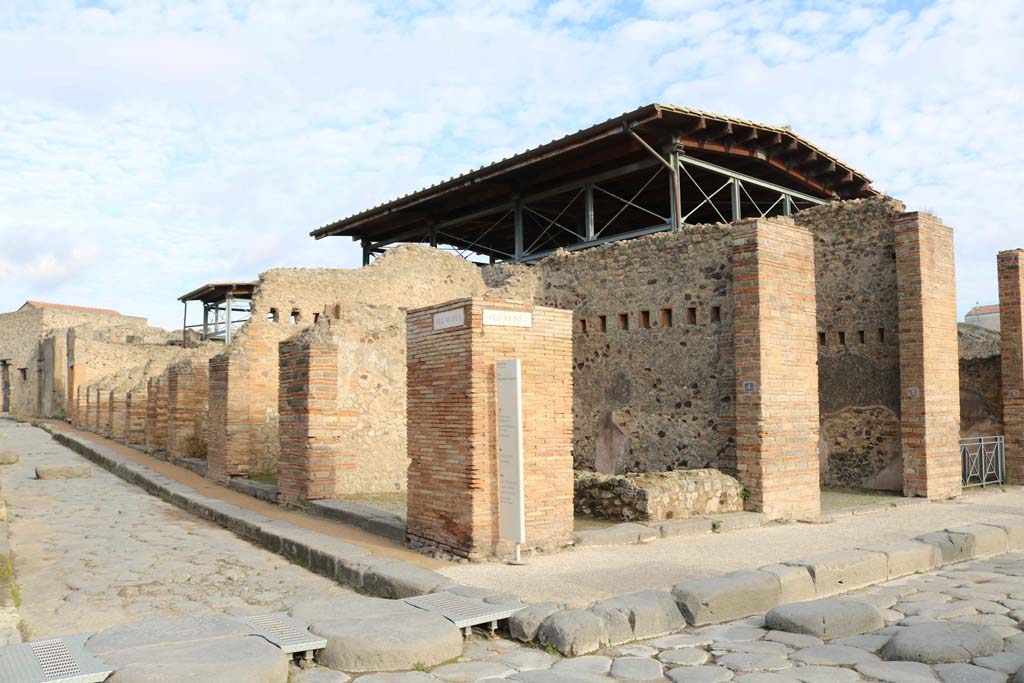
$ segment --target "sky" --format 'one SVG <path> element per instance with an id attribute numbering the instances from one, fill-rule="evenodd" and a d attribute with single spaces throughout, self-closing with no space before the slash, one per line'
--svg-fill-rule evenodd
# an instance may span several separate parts
<path id="1" fill-rule="evenodd" d="M 997 300 L 995 256 L 999 249 L 1024 247 L 1024 68 L 1024 4 L 1017 0 L 860 1 L 766 0 L 556 0 L 360 2 L 174 0 L 170 2 L 0 0 L 0 311 L 13 310 L 27 299 L 116 308 L 168 328 L 181 325 L 180 295 L 208 281 L 251 279 L 273 266 L 357 267 L 359 247 L 345 237 L 313 241 L 308 231 L 360 210 L 648 103 L 661 101 L 786 126 L 873 178 L 875 188 L 938 216 L 955 229 L 959 312 Z"/>

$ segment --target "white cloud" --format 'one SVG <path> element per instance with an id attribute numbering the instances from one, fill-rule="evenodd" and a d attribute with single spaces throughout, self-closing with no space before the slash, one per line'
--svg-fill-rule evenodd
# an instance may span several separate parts
<path id="1" fill-rule="evenodd" d="M 353 244 L 342 239 L 311 240 L 306 233 L 323 223 L 657 99 L 787 125 L 874 177 L 877 186 L 905 200 L 911 208 L 930 208 L 956 228 L 961 308 L 995 297 L 994 252 L 1024 243 L 1024 232 L 1011 221 L 1024 205 L 1013 127 L 1024 113 L 1024 79 L 1019 72 L 1022 17 L 1018 2 L 994 0 L 981 12 L 967 0 L 937 0 L 915 13 L 880 2 L 829 3 L 794 0 L 755 2 L 561 0 L 551 3 L 416 2 L 387 9 L 369 2 L 255 1 L 93 2 L 86 8 L 64 1 L 14 1 L 0 11 L 0 92 L 0 311 L 33 297 L 117 307 L 169 326 L 178 324 L 177 296 L 207 280 L 249 277 L 276 265 L 355 266 L 360 258 Z"/>

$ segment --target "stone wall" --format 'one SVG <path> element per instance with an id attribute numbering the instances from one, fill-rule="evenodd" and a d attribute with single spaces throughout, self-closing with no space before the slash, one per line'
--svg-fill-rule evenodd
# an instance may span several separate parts
<path id="1" fill-rule="evenodd" d="M 900 202 L 885 196 L 871 199 L 837 202 L 803 210 L 794 216 L 794 221 L 814 234 L 818 348 L 819 406 L 821 420 L 820 471 L 823 486 L 902 490 L 902 463 L 899 436 L 899 341 L 894 223 L 904 208 Z"/>
<path id="2" fill-rule="evenodd" d="M 403 245 L 390 250 L 367 266 L 359 269 L 277 269 L 262 273 L 253 296 L 253 313 L 224 354 L 213 363 L 211 378 L 214 383 L 210 440 L 210 475 L 220 481 L 256 470 L 266 473 L 276 472 L 280 446 L 278 402 L 279 374 L 279 344 L 325 315 L 337 313 L 336 305 L 360 304 L 399 308 L 416 306 L 484 292 L 485 287 L 480 268 L 452 254 L 418 245 Z"/>
<path id="3" fill-rule="evenodd" d="M 1000 352 L 1000 332 L 961 322 L 958 326 L 961 437 L 1003 435 L 1002 381 L 1002 366 Z"/>
<path id="4" fill-rule="evenodd" d="M 1024 482 L 1024 249 L 1013 249 L 999 252 L 997 259 L 999 290 L 1001 333 L 1003 414 L 1006 468 L 1010 483 L 1017 484 Z"/>
<path id="5" fill-rule="evenodd" d="M 559 253 L 536 264 L 536 285 L 517 273 L 519 291 L 535 288 L 538 304 L 574 310 L 573 358 L 574 374 L 574 455 L 576 468 L 612 473 L 662 471 L 683 468 L 715 468 L 735 473 L 735 445 L 733 436 L 732 279 L 730 256 L 732 241 L 728 226 L 687 226 L 684 231 L 662 233 L 571 253 Z"/>
<path id="6" fill-rule="evenodd" d="M 743 511 L 742 487 L 736 479 L 714 469 L 695 469 L 658 473 L 634 473 L 622 475 L 608 475 L 591 472 L 576 472 L 574 486 L 574 507 L 577 513 L 598 518 L 648 522 L 699 516 L 709 514 Z"/>

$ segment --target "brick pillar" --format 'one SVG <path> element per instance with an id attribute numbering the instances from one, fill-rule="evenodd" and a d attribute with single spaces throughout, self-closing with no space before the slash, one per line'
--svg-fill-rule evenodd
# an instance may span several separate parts
<path id="1" fill-rule="evenodd" d="M 97 422 L 96 431 L 102 435 L 108 437 L 111 435 L 111 404 L 110 406 L 111 393 L 109 389 L 103 388 L 96 389 Z"/>
<path id="2" fill-rule="evenodd" d="M 522 365 L 523 449 L 527 547 L 559 547 L 570 543 L 573 525 L 572 424 L 572 311 L 480 299 L 463 299 L 409 312 L 407 320 L 408 391 L 408 533 L 411 541 L 472 558 L 507 553 L 511 545 L 499 538 L 495 361 L 519 357 Z M 521 322 L 529 317 L 529 327 L 484 323 L 484 310 L 515 311 Z"/>
<path id="3" fill-rule="evenodd" d="M 84 387 L 78 384 L 75 389 L 74 398 L 74 411 L 72 417 L 72 424 L 76 427 L 80 428 L 84 426 L 84 416 L 86 412 L 86 400 Z"/>
<path id="4" fill-rule="evenodd" d="M 112 390 L 110 393 L 110 435 L 112 439 L 124 441 L 126 437 L 128 413 L 127 412 L 127 392 L 120 390 Z"/>
<path id="5" fill-rule="evenodd" d="M 125 442 L 130 445 L 145 445 L 145 428 L 148 410 L 148 391 L 146 385 L 139 385 L 126 394 L 126 423 Z"/>
<path id="6" fill-rule="evenodd" d="M 962 491 L 959 443 L 959 372 L 954 260 L 952 230 L 933 217 L 915 212 L 903 214 L 894 222 L 898 297 L 901 405 L 900 425 L 904 475 L 904 495 L 938 499 L 956 496 Z"/>
<path id="7" fill-rule="evenodd" d="M 187 457 L 205 457 L 206 445 L 206 425 L 208 410 L 208 364 L 204 361 L 188 361 L 169 367 L 167 377 L 167 453 L 171 459 Z"/>
<path id="8" fill-rule="evenodd" d="M 248 476 L 252 459 L 250 438 L 253 427 L 250 422 L 250 405 L 251 399 L 249 382 L 250 364 L 245 356 L 238 352 L 228 351 L 209 360 L 209 409 L 208 478 L 226 484 L 232 476 Z"/>
<path id="9" fill-rule="evenodd" d="M 1003 415 L 1006 469 L 1010 484 L 1024 484 L 1024 249 L 1001 251 L 997 258 L 999 289 L 1001 340 Z"/>
<path id="10" fill-rule="evenodd" d="M 309 500 L 328 498 L 336 496 L 336 446 L 345 416 L 337 412 L 338 382 L 338 347 L 323 330 L 327 326 L 322 325 L 280 343 L 278 358 L 279 367 L 278 402 L 280 450 L 278 473 L 278 498 L 280 503 L 305 507 Z"/>
<path id="11" fill-rule="evenodd" d="M 783 219 L 740 221 L 733 228 L 733 290 L 735 317 L 737 477 L 750 494 L 747 504 L 772 518 L 814 516 L 820 513 L 820 494 L 818 449 L 819 429 L 815 283 L 813 235 L 806 229 Z"/>

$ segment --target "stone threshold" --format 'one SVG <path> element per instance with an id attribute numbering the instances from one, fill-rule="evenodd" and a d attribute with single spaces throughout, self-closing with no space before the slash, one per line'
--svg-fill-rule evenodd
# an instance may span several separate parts
<path id="1" fill-rule="evenodd" d="M 625 522 L 602 528 L 576 531 L 573 535 L 574 545 L 578 547 L 625 545 L 650 542 L 662 538 L 699 535 L 760 527 L 769 522 L 763 513 L 749 512 L 736 512 L 699 517 L 671 520 L 648 524 L 637 522 Z"/>
<path id="2" fill-rule="evenodd" d="M 400 543 L 404 543 L 406 539 L 407 523 L 406 517 L 400 514 L 383 510 L 368 504 L 338 499 L 310 500 L 308 512 L 322 518 L 347 524 Z"/>
<path id="3" fill-rule="evenodd" d="M 674 585 L 671 591 L 647 590 L 599 600 L 584 609 L 567 609 L 555 603 L 534 603 L 511 617 L 509 627 L 513 639 L 551 647 L 568 656 L 582 655 L 607 647 L 665 635 L 690 627 L 701 627 L 732 622 L 764 613 L 780 605 L 826 598 L 962 562 L 1024 551 L 1024 519 L 1017 518 L 955 527 L 896 542 L 815 554 L 801 559 L 716 576 L 687 580 Z"/>
<path id="4" fill-rule="evenodd" d="M 452 585 L 453 581 L 438 573 L 401 560 L 373 555 L 366 548 L 346 542 L 203 495 L 191 487 L 173 480 L 132 461 L 108 448 L 67 433 L 51 430 L 41 423 L 40 428 L 49 432 L 56 441 L 123 479 L 172 504 L 195 515 L 218 524 L 243 539 L 277 554 L 309 570 L 363 593 L 384 598 L 396 599 L 425 594 Z"/>

